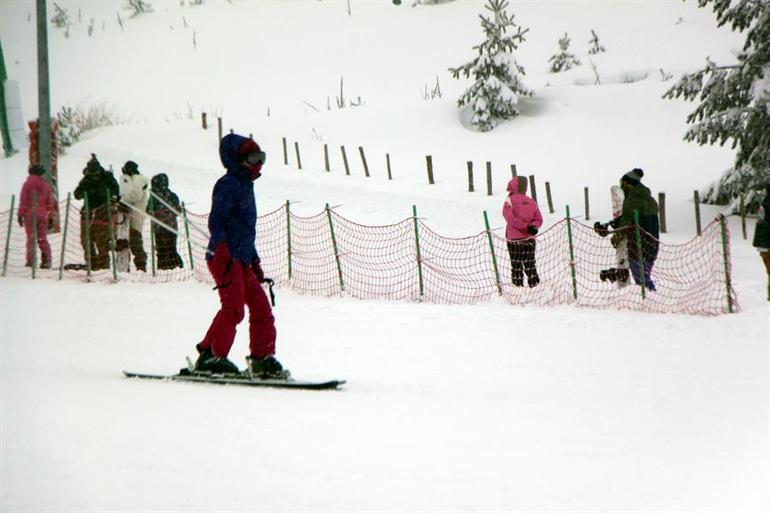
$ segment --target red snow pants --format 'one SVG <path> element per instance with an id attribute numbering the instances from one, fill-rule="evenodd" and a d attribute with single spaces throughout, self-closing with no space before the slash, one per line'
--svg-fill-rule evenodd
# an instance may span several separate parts
<path id="1" fill-rule="evenodd" d="M 35 217 L 31 215 L 24 216 L 24 226 L 26 234 L 26 265 L 31 266 L 36 243 L 39 246 L 41 255 L 38 261 L 38 265 L 50 267 L 51 263 L 51 248 L 47 239 L 48 225 L 48 221 L 47 217 Z M 33 229 L 36 223 L 36 231 L 37 241 L 34 236 Z"/>
<path id="2" fill-rule="evenodd" d="M 218 287 L 221 307 L 212 322 L 202 342 L 197 346 L 201 349 L 210 349 L 215 356 L 227 357 L 234 341 L 237 326 L 245 317 L 245 305 L 249 310 L 249 323 L 250 355 L 259 358 L 275 354 L 276 331 L 270 303 L 264 290 L 250 267 L 242 262 L 230 260 L 229 252 L 218 248 L 213 259 L 207 262 L 210 271 Z"/>

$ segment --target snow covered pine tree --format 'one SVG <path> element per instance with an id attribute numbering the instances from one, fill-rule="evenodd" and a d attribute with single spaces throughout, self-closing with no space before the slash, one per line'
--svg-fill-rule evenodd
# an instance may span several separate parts
<path id="1" fill-rule="evenodd" d="M 486 35 L 486 41 L 475 47 L 479 54 L 474 60 L 459 67 L 448 69 L 454 78 L 459 78 L 461 73 L 467 78 L 473 75 L 474 81 L 473 85 L 467 89 L 458 101 L 458 108 L 470 104 L 474 112 L 471 123 L 482 131 L 490 131 L 501 122 L 519 115 L 518 102 L 518 95 L 531 96 L 535 94 L 521 82 L 520 75 L 525 75 L 525 69 L 514 60 L 512 53 L 524 39 L 524 35 L 530 29 L 523 29 L 514 23 L 513 16 L 509 16 L 505 11 L 508 6 L 507 0 L 489 0 L 484 7 L 492 13 L 492 19 L 480 14 L 482 28 Z M 509 26 L 517 31 L 509 35 L 506 32 Z"/>
<path id="2" fill-rule="evenodd" d="M 730 24 L 733 30 L 747 33 L 743 51 L 737 57 L 738 62 L 730 65 L 718 65 L 708 59 L 706 67 L 694 73 L 684 75 L 663 97 L 669 99 L 682 97 L 689 101 L 700 99 L 700 104 L 687 118 L 687 123 L 692 125 L 683 138 L 701 145 L 718 143 L 722 146 L 730 138 L 737 151 L 734 167 L 725 171 L 721 178 L 706 188 L 702 195 L 704 203 L 730 204 L 730 211 L 738 211 L 740 194 L 744 194 L 747 209 L 752 212 L 760 205 L 765 184 L 770 181 L 770 0 L 698 0 L 700 8 L 712 4 L 719 26 Z"/>
<path id="3" fill-rule="evenodd" d="M 567 33 L 565 33 L 563 37 L 559 39 L 558 43 L 560 51 L 559 53 L 552 56 L 548 61 L 551 62 L 551 66 L 550 70 L 552 73 L 556 73 L 569 70 L 574 66 L 581 64 L 580 63 L 573 53 L 569 53 L 569 48 L 571 41 Z"/>

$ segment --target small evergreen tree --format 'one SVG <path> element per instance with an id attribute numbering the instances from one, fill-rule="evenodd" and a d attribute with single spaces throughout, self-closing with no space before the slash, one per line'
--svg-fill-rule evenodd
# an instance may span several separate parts
<path id="1" fill-rule="evenodd" d="M 68 27 L 70 24 L 70 20 L 68 10 L 59 6 L 58 4 L 54 3 L 54 14 L 51 19 L 51 21 L 56 27 L 61 28 Z"/>
<path id="2" fill-rule="evenodd" d="M 746 33 L 745 44 L 734 65 L 718 65 L 707 59 L 706 67 L 696 72 L 684 75 L 663 97 L 669 99 L 681 97 L 688 101 L 699 100 L 699 105 L 687 118 L 687 123 L 693 125 L 686 133 L 684 139 L 701 145 L 718 143 L 723 146 L 730 139 L 733 149 L 737 149 L 734 167 L 726 171 L 721 178 L 706 188 L 702 196 L 705 203 L 730 204 L 731 211 L 736 211 L 740 195 L 744 194 L 748 209 L 753 210 L 758 207 L 763 187 L 770 179 L 770 0 L 697 0 L 701 8 L 712 2 L 719 26 L 730 24 L 733 30 Z"/>
<path id="3" fill-rule="evenodd" d="M 560 51 L 560 53 L 552 56 L 548 61 L 552 63 L 550 70 L 553 74 L 554 73 L 570 70 L 573 66 L 581 64 L 580 63 L 574 54 L 569 53 L 569 46 L 571 41 L 566 32 L 563 38 L 560 38 L 558 43 Z"/>
<path id="4" fill-rule="evenodd" d="M 511 119 L 519 114 L 518 103 L 518 95 L 531 96 L 535 94 L 521 82 L 520 76 L 525 74 L 524 68 L 516 62 L 512 54 L 524 40 L 524 36 L 528 30 L 516 25 L 512 17 L 505 12 L 508 6 L 507 0 L 489 0 L 484 8 L 491 12 L 491 17 L 480 14 L 482 28 L 486 36 L 486 41 L 473 48 L 478 50 L 478 57 L 460 67 L 448 69 L 456 80 L 462 74 L 467 78 L 473 76 L 474 82 L 464 93 L 458 101 L 458 108 L 470 104 L 474 112 L 471 123 L 482 131 L 490 131 L 503 120 Z M 506 32 L 510 27 L 511 33 Z"/>
<path id="5" fill-rule="evenodd" d="M 604 47 L 600 44 L 598 36 L 592 28 L 591 33 L 591 38 L 589 41 L 590 49 L 589 47 L 588 53 L 591 55 L 595 55 L 606 51 Z"/>
<path id="6" fill-rule="evenodd" d="M 57 145 L 59 154 L 65 154 L 65 148 L 69 147 L 79 140 L 82 133 L 80 126 L 79 113 L 74 109 L 64 105 L 61 110 L 56 114 L 58 124 Z"/>

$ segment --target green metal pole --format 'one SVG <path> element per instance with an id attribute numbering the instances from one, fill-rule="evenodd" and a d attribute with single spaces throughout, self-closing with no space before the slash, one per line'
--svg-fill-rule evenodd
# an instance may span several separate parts
<path id="1" fill-rule="evenodd" d="M 291 230 L 290 203 L 287 199 L 285 206 L 286 213 L 287 235 L 287 247 L 288 269 L 288 278 L 291 279 L 292 277 L 292 255 L 291 234 Z"/>
<path id="2" fill-rule="evenodd" d="M 38 236 L 37 221 L 38 201 L 38 197 L 37 192 L 33 192 L 33 208 L 32 229 L 32 258 L 30 263 L 32 271 L 32 279 L 36 279 L 37 255 Z"/>
<path id="3" fill-rule="evenodd" d="M 415 239 L 416 257 L 418 274 L 420 297 L 424 296 L 424 288 L 422 266 L 421 249 L 420 251 L 419 234 L 417 216 L 416 206 L 413 204 L 413 219 Z"/>
<path id="4" fill-rule="evenodd" d="M 641 290 L 642 299 L 646 299 L 646 288 L 645 265 L 641 235 L 639 223 L 639 215 L 638 210 L 634 210 L 635 236 L 638 254 L 638 271 Z"/>
<path id="5" fill-rule="evenodd" d="M 193 272 L 194 270 L 194 261 L 193 256 L 192 245 L 190 240 L 189 229 L 189 223 L 184 202 L 182 202 L 182 213 L 185 226 L 185 232 L 187 241 L 188 251 L 190 262 L 190 267 Z"/>
<path id="6" fill-rule="evenodd" d="M 573 293 L 573 298 L 577 301 L 578 297 L 574 253 L 574 248 L 569 205 L 566 205 L 566 217 L 569 252 L 569 260 Z"/>
<path id="7" fill-rule="evenodd" d="M 721 232 L 723 260 L 725 279 L 726 294 L 728 309 L 728 313 L 734 313 L 734 309 L 733 300 L 731 292 L 731 279 L 729 261 L 729 239 L 724 215 L 720 214 L 719 217 Z"/>
<path id="8" fill-rule="evenodd" d="M 14 213 L 15 197 L 13 194 L 11 197 L 11 204 L 9 214 L 9 218 L 6 237 L 4 253 L 2 274 L 3 278 L 6 275 L 6 271 L 9 253 L 9 246 L 11 233 L 13 225 Z"/>
<path id="9" fill-rule="evenodd" d="M 344 286 L 342 270 L 334 229 L 331 215 L 331 211 L 327 202 L 326 209 L 327 214 L 333 247 L 338 273 L 339 280 L 341 291 L 345 291 Z"/>
<path id="10" fill-rule="evenodd" d="M 60 281 L 63 277 L 64 261 L 64 257 L 66 245 L 68 230 L 68 225 L 70 209 L 71 196 L 68 192 L 66 201 L 65 220 L 63 229 L 62 240 L 62 247 L 60 256 L 59 277 Z"/>
<path id="11" fill-rule="evenodd" d="M 151 272 L 153 277 L 157 276 L 156 275 L 156 248 L 155 250 L 156 243 L 155 236 L 155 232 L 153 224 L 153 220 L 151 218 L 150 223 L 151 255 Z M 154 205 L 154 198 L 151 196 L 149 200 L 149 207 L 151 212 L 153 212 L 153 219 L 155 214 Z M 128 222 L 130 223 L 130 218 Z"/>
<path id="12" fill-rule="evenodd" d="M 16 152 L 13 147 L 10 135 L 9 125 L 7 117 L 7 106 L 5 100 L 5 82 L 7 79 L 7 74 L 4 59 L 1 40 L 0 42 L 0 136 L 2 139 L 4 153 L 6 157 L 9 157 Z"/>
<path id="13" fill-rule="evenodd" d="M 86 260 L 87 276 L 90 280 L 92 266 L 91 265 L 92 256 L 91 253 L 90 226 L 91 219 L 90 218 L 90 212 L 88 198 L 88 193 L 84 191 L 85 228 L 86 250 Z"/>
<path id="14" fill-rule="evenodd" d="M 108 224 L 110 239 L 110 257 L 113 279 L 117 282 L 117 265 L 115 231 L 113 225 L 112 204 L 110 200 L 110 192 L 107 188 L 106 193 L 107 203 L 104 205 L 107 209 Z"/>
<path id="15" fill-rule="evenodd" d="M 491 234 L 487 211 L 485 210 L 483 211 L 485 227 L 491 254 L 495 276 L 495 280 L 499 295 L 502 295 L 502 290 L 499 273 L 495 251 L 493 242 Z"/>

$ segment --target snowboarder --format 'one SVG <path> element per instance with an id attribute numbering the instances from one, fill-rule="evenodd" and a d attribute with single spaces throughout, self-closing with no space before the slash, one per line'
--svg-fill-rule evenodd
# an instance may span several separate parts
<path id="1" fill-rule="evenodd" d="M 162 202 L 153 197 L 149 200 L 147 211 L 153 218 L 176 230 L 178 229 L 177 217 L 181 208 L 178 196 L 169 189 L 169 178 L 164 172 L 151 177 L 151 193 L 164 201 Z M 165 270 L 183 267 L 183 262 L 177 251 L 177 234 L 156 223 L 152 223 L 152 228 L 155 239 L 155 245 L 158 269 Z M 163 202 L 174 208 L 168 208 Z"/>
<path id="2" fill-rule="evenodd" d="M 91 257 L 91 270 L 109 269 L 110 233 L 109 219 L 111 214 L 107 209 L 112 207 L 113 203 L 119 199 L 119 186 L 113 175 L 103 168 L 94 154 L 92 156 L 83 172 L 84 176 L 79 183 L 74 192 L 74 197 L 81 200 L 88 196 L 88 217 L 86 217 L 86 208 L 81 209 L 81 242 L 84 252 L 84 257 L 87 263 L 89 252 Z M 90 240 L 90 248 L 89 250 L 86 234 Z"/>
<path id="3" fill-rule="evenodd" d="M 753 241 L 753 246 L 757 248 L 764 263 L 768 279 L 767 294 L 767 300 L 770 301 L 770 216 L 770 182 L 766 186 L 765 196 L 762 204 L 759 210 Z"/>
<path id="4" fill-rule="evenodd" d="M 144 219 L 144 213 L 147 207 L 149 195 L 149 180 L 139 173 L 138 166 L 135 162 L 129 160 L 124 164 L 120 181 L 120 188 L 121 202 L 131 207 L 129 219 L 130 224 L 128 241 L 130 250 L 134 257 L 134 263 L 136 268 L 141 271 L 146 272 L 147 255 L 143 247 L 142 230 Z"/>
<path id="5" fill-rule="evenodd" d="M 507 224 L 506 233 L 507 245 L 511 261 L 512 271 L 512 283 L 518 287 L 523 286 L 523 280 L 525 272 L 529 287 L 534 287 L 540 283 L 535 260 L 536 241 L 534 237 L 543 223 L 543 218 L 535 201 L 526 195 L 527 187 L 527 180 L 520 177 L 515 177 L 510 180 L 507 189 L 509 194 L 503 206 L 503 216 Z"/>
<path id="6" fill-rule="evenodd" d="M 26 267 L 32 267 L 35 244 L 39 246 L 41 254 L 40 268 L 47 269 L 51 267 L 51 249 L 47 237 L 47 231 L 52 225 L 53 219 L 52 215 L 57 205 L 54 199 L 51 187 L 43 177 L 45 171 L 42 166 L 36 165 L 28 169 L 29 175 L 21 189 L 18 213 L 18 223 L 25 228 L 26 236 Z M 33 239 L 35 230 L 37 240 Z"/>
<path id="7" fill-rule="evenodd" d="M 194 370 L 216 373 L 239 373 L 238 369 L 227 357 L 234 341 L 236 326 L 243 320 L 245 304 L 249 309 L 249 340 L 248 373 L 255 377 L 286 378 L 288 373 L 274 356 L 276 333 L 274 320 L 269 301 L 261 285 L 265 278 L 255 246 L 257 214 L 253 182 L 260 177 L 266 156 L 255 141 L 237 134 L 229 134 L 221 139 L 219 151 L 221 161 L 227 173 L 216 182 L 212 196 L 212 206 L 208 222 L 210 237 L 206 259 L 220 298 L 221 306 L 203 340 L 195 346 L 200 354 Z"/>
<path id="8" fill-rule="evenodd" d="M 659 251 L 659 231 L 658 206 L 649 189 L 640 182 L 645 173 L 639 168 L 635 168 L 622 176 L 620 185 L 625 194 L 620 217 L 609 223 L 615 230 L 612 239 L 613 246 L 617 246 L 623 236 L 626 242 L 631 273 L 636 284 L 640 285 L 644 278 L 644 286 L 654 292 L 656 288 L 651 276 L 651 272 Z M 634 211 L 638 212 L 642 251 L 641 255 L 636 237 Z"/>

